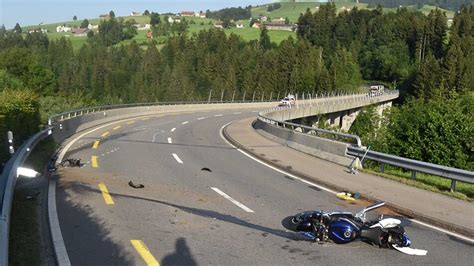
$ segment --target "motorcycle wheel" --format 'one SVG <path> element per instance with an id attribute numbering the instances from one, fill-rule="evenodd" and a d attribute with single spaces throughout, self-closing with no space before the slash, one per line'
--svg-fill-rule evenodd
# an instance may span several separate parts
<path id="1" fill-rule="evenodd" d="M 297 228 L 299 224 L 294 221 L 295 216 L 288 216 L 282 220 L 282 225 L 287 229 L 293 231 L 297 231 Z"/>

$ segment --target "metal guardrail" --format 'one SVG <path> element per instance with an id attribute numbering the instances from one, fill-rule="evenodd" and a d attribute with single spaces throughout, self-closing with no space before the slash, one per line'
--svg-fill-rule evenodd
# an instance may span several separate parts
<path id="1" fill-rule="evenodd" d="M 416 179 L 416 172 L 420 172 L 439 176 L 447 179 L 451 179 L 451 191 L 455 191 L 456 181 L 459 181 L 474 184 L 474 172 L 456 168 L 439 165 L 392 155 L 368 150 L 356 147 L 347 147 L 347 153 L 349 155 L 362 158 L 366 152 L 367 154 L 363 158 L 381 163 L 381 171 L 383 172 L 384 168 L 384 164 L 388 164 L 410 170 L 412 170 L 412 178 Z"/>
<path id="2" fill-rule="evenodd" d="M 324 129 L 316 128 L 298 124 L 293 123 L 284 121 L 280 121 L 268 118 L 265 117 L 260 114 L 258 114 L 258 120 L 274 125 L 279 126 L 286 128 L 288 127 L 294 130 L 297 128 L 301 128 L 303 134 L 304 133 L 311 134 L 314 132 L 325 134 L 333 135 L 333 136 L 346 138 L 354 140 L 357 147 L 361 147 L 362 145 L 361 140 L 359 136 L 340 132 L 332 131 Z M 288 109 L 290 108 L 285 108 Z"/>
<path id="3" fill-rule="evenodd" d="M 248 100 L 246 101 L 213 101 L 191 102 L 161 102 L 147 103 L 125 104 L 90 107 L 61 113 L 48 117 L 48 125 L 46 128 L 27 139 L 6 164 L 1 174 L 0 185 L 0 266 L 8 265 L 8 249 L 9 239 L 10 217 L 13 196 L 17 178 L 17 168 L 22 165 L 28 157 L 30 153 L 38 143 L 52 134 L 53 125 L 58 122 L 80 116 L 104 111 L 114 109 L 136 107 L 166 106 L 175 105 L 204 104 L 246 103 L 257 103 L 274 102 L 274 100 Z"/>
<path id="4" fill-rule="evenodd" d="M 17 178 L 17 169 L 22 165 L 36 145 L 42 140 L 51 135 L 51 128 L 46 128 L 27 139 L 23 144 L 16 152 L 12 158 L 8 161 L 2 173 L 0 183 L 0 224 L 0 265 L 8 265 L 8 250 L 9 238 L 10 216 L 13 197 L 14 190 Z"/>
<path id="5" fill-rule="evenodd" d="M 417 171 L 418 172 L 430 174 L 442 177 L 451 180 L 451 191 L 454 191 L 456 186 L 456 181 L 459 181 L 472 184 L 474 183 L 474 172 L 425 162 L 387 154 L 373 151 L 368 151 L 362 148 L 362 144 L 359 136 L 339 132 L 316 128 L 284 121 L 281 121 L 265 117 L 265 114 L 278 111 L 292 110 L 288 107 L 283 108 L 279 107 L 263 111 L 258 114 L 258 120 L 274 125 L 294 130 L 300 128 L 302 133 L 312 134 L 314 132 L 328 134 L 337 137 L 341 137 L 351 139 L 355 141 L 356 147 L 348 146 L 345 154 L 362 158 L 366 153 L 364 159 L 375 161 L 380 163 L 381 172 L 383 172 L 385 164 L 391 165 L 410 170 L 412 171 L 412 178 L 415 179 Z M 334 100 L 333 104 L 341 103 L 340 100 Z M 326 104 L 332 103 L 330 101 L 325 103 Z"/>
<path id="6" fill-rule="evenodd" d="M 184 102 L 158 102 L 144 103 L 122 104 L 110 105 L 102 106 L 98 106 L 83 108 L 75 110 L 68 111 L 53 115 L 48 117 L 48 125 L 50 126 L 57 122 L 83 115 L 93 113 L 102 112 L 108 110 L 125 108 L 138 107 L 166 106 L 174 105 L 193 104 L 215 104 L 238 103 L 255 103 L 274 102 L 277 100 L 273 100 L 266 100 L 246 101 L 206 101 Z"/>

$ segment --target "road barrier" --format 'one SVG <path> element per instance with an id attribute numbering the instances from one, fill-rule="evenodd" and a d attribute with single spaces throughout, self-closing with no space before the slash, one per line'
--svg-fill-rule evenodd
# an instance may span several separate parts
<path id="1" fill-rule="evenodd" d="M 451 185 L 450 190 L 455 191 L 457 181 L 474 184 L 474 172 L 420 161 L 368 150 L 362 146 L 361 140 L 358 136 L 354 135 L 307 126 L 282 120 L 275 119 L 275 117 L 294 119 L 296 117 L 301 119 L 301 115 L 293 116 L 290 113 L 299 113 L 294 109 L 303 108 L 308 108 L 308 104 L 297 107 L 274 108 L 259 112 L 256 126 L 279 138 L 292 141 L 302 145 L 306 145 L 316 149 L 320 149 L 327 152 L 331 152 L 337 155 L 341 155 L 340 149 L 328 148 L 328 145 L 340 145 L 345 142 L 346 149 L 344 154 L 362 159 L 365 153 L 364 160 L 372 160 L 380 163 L 380 168 L 383 173 L 385 163 L 391 165 L 412 171 L 412 178 L 415 179 L 418 172 L 434 175 L 451 180 Z M 362 97 L 358 96 L 352 98 L 352 101 L 367 101 L 367 97 L 373 98 L 367 95 Z M 341 104 L 341 99 L 330 99 L 323 104 Z M 326 142 L 317 139 L 324 139 L 328 135 L 330 139 L 340 141 Z M 345 99 L 344 104 L 349 104 L 351 99 Z M 303 136 L 294 137 L 301 133 Z M 398 92 L 392 92 L 392 94 L 396 93 L 398 96 Z M 329 107 L 328 110 L 334 110 Z M 374 96 L 379 97 L 384 95 Z"/>

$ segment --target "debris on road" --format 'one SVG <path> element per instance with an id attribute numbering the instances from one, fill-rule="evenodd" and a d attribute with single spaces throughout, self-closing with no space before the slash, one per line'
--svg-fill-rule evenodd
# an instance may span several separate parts
<path id="1" fill-rule="evenodd" d="M 336 196 L 341 199 L 351 201 L 355 201 L 355 200 L 360 198 L 360 193 L 356 192 L 357 193 L 352 193 L 345 191 L 342 192 L 338 193 L 337 192 Z"/>
<path id="2" fill-rule="evenodd" d="M 62 161 L 59 165 L 63 167 L 67 167 L 65 166 L 72 167 L 80 167 L 84 164 L 81 164 L 81 159 L 74 158 L 70 158 Z"/>
<path id="3" fill-rule="evenodd" d="M 131 181 L 129 181 L 128 185 L 131 187 L 138 189 L 139 188 L 143 188 L 146 187 L 142 184 L 135 184 Z"/>

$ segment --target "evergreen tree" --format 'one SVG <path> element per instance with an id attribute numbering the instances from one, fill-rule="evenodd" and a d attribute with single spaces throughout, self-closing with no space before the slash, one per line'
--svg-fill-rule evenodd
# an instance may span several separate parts
<path id="1" fill-rule="evenodd" d="M 152 12 L 150 16 L 150 25 L 155 26 L 159 24 L 160 22 L 160 17 L 158 13 Z"/>
<path id="2" fill-rule="evenodd" d="M 88 20 L 89 19 L 84 19 L 81 24 L 80 27 L 81 28 L 88 28 L 89 24 L 90 24 Z"/>
<path id="3" fill-rule="evenodd" d="M 268 29 L 264 26 L 261 28 L 259 42 L 259 47 L 262 49 L 267 50 L 271 48 L 272 46 L 270 39 L 270 38 L 268 35 Z"/>
<path id="4" fill-rule="evenodd" d="M 22 29 L 20 25 L 18 24 L 20 23 L 16 23 L 14 28 L 13 30 L 14 32 L 19 34 L 22 33 Z"/>

